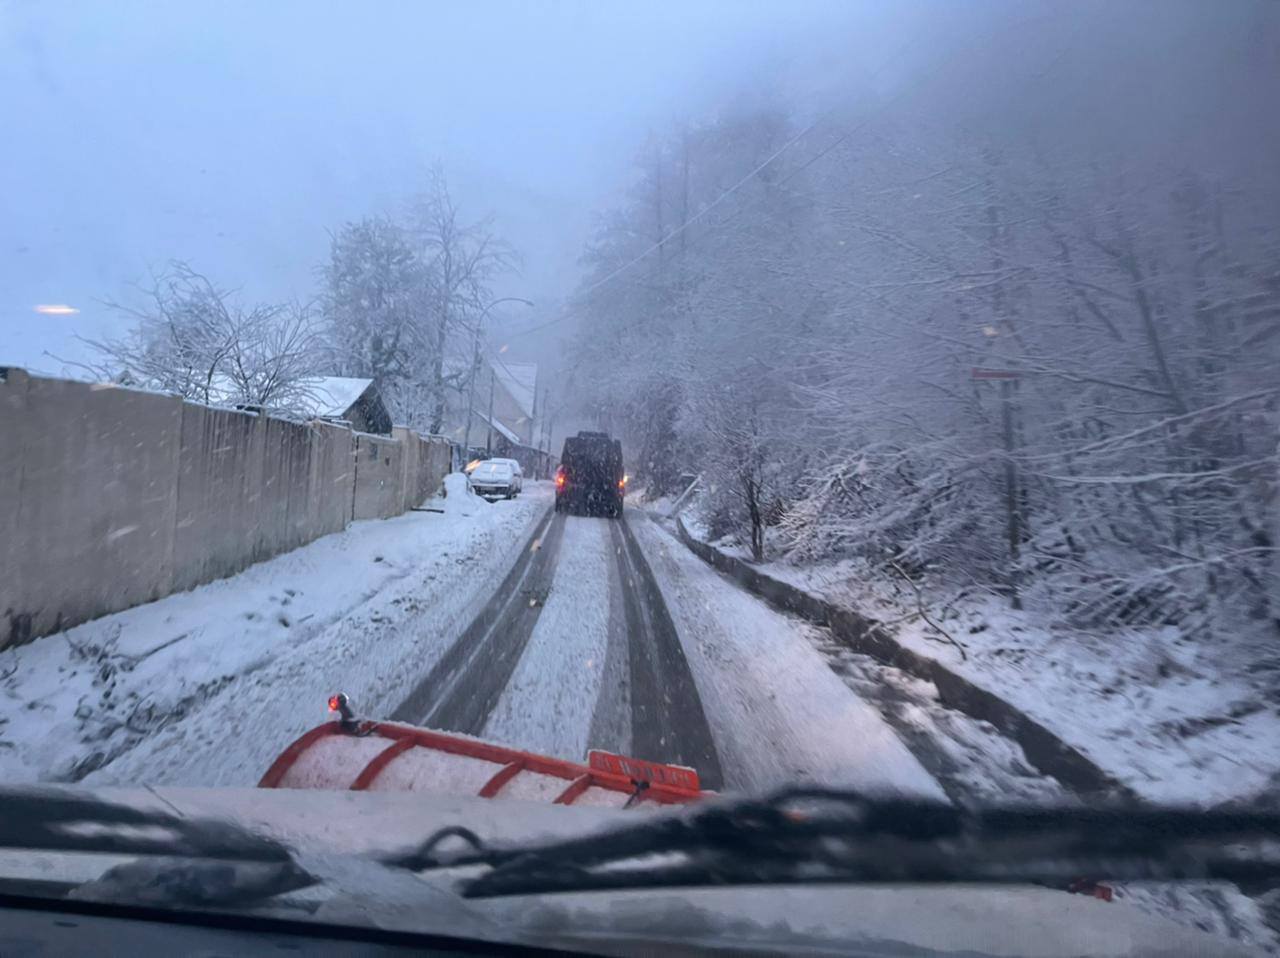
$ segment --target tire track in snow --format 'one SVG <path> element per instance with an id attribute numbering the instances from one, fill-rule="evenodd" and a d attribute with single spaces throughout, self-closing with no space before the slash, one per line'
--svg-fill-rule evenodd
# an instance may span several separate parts
<path id="1" fill-rule="evenodd" d="M 696 768 L 703 788 L 718 790 L 724 785 L 720 761 L 693 675 L 661 593 L 625 517 L 611 527 L 622 586 L 628 636 L 632 717 L 632 753 L 639 758 Z"/>
<path id="2" fill-rule="evenodd" d="M 600 520 L 570 516 L 563 519 L 564 534 L 547 599 L 518 665 L 485 726 L 482 737 L 506 745 L 582 762 L 590 746 L 623 751 L 629 746 L 630 722 L 626 723 L 626 741 L 620 741 L 616 733 L 622 723 L 608 720 L 618 715 L 619 691 L 625 700 L 625 671 L 619 679 L 609 660 L 610 645 L 625 645 L 625 630 L 620 616 L 611 617 L 611 606 L 618 593 L 608 524 Z M 592 716 L 599 716 L 604 724 L 597 726 Z"/>
<path id="3" fill-rule="evenodd" d="M 391 720 L 475 735 L 479 735 L 514 672 L 536 624 L 551 583 L 551 577 L 564 530 L 564 517 L 548 511 L 522 556 L 466 631 L 392 714 Z"/>
<path id="4" fill-rule="evenodd" d="M 588 747 L 630 755 L 634 753 L 632 738 L 632 713 L 629 656 L 629 638 L 626 626 L 623 585 L 616 556 L 621 548 L 611 525 L 607 526 L 606 541 L 615 559 L 605 561 L 609 584 L 609 618 L 608 639 L 600 686 L 588 738 Z"/>
<path id="5" fill-rule="evenodd" d="M 707 718 L 680 641 L 652 573 L 626 521 L 555 515 L 543 521 L 532 541 L 541 543 L 515 566 L 465 633 L 392 715 L 393 720 L 481 736 L 510 745 L 583 762 L 588 746 L 696 768 L 705 788 L 720 789 L 724 779 Z"/>
<path id="6" fill-rule="evenodd" d="M 689 665 L 696 674 L 720 754 L 724 757 L 729 790 L 759 791 L 801 782 L 946 799 L 945 793 L 873 706 L 863 701 L 832 671 L 797 623 L 768 607 L 698 559 L 656 522 L 638 520 L 633 536 L 642 543 L 675 621 L 679 622 Z"/>

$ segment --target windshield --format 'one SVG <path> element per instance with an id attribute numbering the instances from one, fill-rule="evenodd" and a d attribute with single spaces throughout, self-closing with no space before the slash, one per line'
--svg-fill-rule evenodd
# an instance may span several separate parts
<path id="1" fill-rule="evenodd" d="M 1048 870 L 1025 831 L 958 859 L 861 836 L 865 870 L 778 824 L 810 813 L 768 800 L 808 785 L 910 801 L 885 817 L 934 822 L 947 809 L 1253 810 L 1280 807 L 1280 11 L 1274 0 L 769 0 L 363 3 L 53 3 L 0 3 L 0 782 L 78 790 L 207 789 L 249 831 L 260 800 L 271 840 L 285 844 L 350 801 L 353 829 L 409 846 L 452 824 L 483 843 L 534 841 L 548 809 L 569 838 L 657 814 L 691 816 L 711 802 L 744 802 L 752 817 L 720 823 L 757 857 L 755 873 L 726 848 L 677 848 L 682 860 L 626 864 L 656 915 L 678 911 L 672 888 L 724 883 L 709 910 L 748 920 L 752 875 L 785 885 L 776 921 L 816 935 L 835 911 L 851 935 L 871 919 L 818 894 L 818 884 L 894 884 L 885 862 L 899 861 L 902 886 L 986 884 L 983 919 L 1018 951 L 1007 916 L 1020 908 L 1082 934 L 1066 889 L 1109 898 L 1115 942 L 1148 919 L 1279 955 L 1280 899 L 1263 878 L 1212 858 L 1197 880 L 1168 866 L 1178 855 L 1145 830 L 1115 858 L 1082 834 L 1060 845 L 1077 875 Z M 482 886 L 622 894 L 612 863 L 565 859 Z M 392 827 L 389 794 L 457 802 L 458 817 Z M 364 859 L 405 916 L 400 873 Z"/>

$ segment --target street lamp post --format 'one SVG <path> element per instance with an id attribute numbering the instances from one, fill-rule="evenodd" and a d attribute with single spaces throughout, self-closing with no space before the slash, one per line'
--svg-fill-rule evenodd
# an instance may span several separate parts
<path id="1" fill-rule="evenodd" d="M 474 340 L 473 367 L 472 374 L 469 378 L 468 399 L 468 407 L 464 435 L 464 454 L 469 457 L 471 424 L 474 416 L 474 402 L 475 378 L 479 371 L 480 361 L 480 338 L 484 320 L 492 308 L 504 302 L 519 302 L 531 307 L 535 306 L 532 301 L 519 297 L 504 297 L 493 301 L 484 307 L 477 322 Z M 492 414 L 492 373 L 491 375 L 490 417 Z M 490 424 L 490 437 L 493 430 Z M 489 449 L 489 442 L 485 448 Z"/>

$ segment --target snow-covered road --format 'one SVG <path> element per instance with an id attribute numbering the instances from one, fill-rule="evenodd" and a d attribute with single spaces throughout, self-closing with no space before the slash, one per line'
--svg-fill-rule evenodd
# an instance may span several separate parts
<path id="1" fill-rule="evenodd" d="M 934 796 L 943 792 L 879 715 L 831 671 L 798 622 L 777 614 L 708 568 L 637 509 L 623 521 L 550 514 L 550 485 L 532 483 L 521 499 L 489 505 L 461 492 L 437 503 L 447 510 L 364 523 L 228 578 L 0 654 L 0 674 L 14 670 L 0 688 L 0 771 L 10 780 L 73 780 L 117 784 L 252 785 L 286 743 L 326 717 L 323 704 L 333 690 L 346 690 L 362 712 L 476 734 L 508 745 L 580 761 L 590 747 L 696 767 L 706 787 L 749 790 L 816 781 Z"/>
<path id="2" fill-rule="evenodd" d="M 580 761 L 589 747 L 697 767 L 707 787 L 754 791 L 802 781 L 848 785 L 943 798 L 945 793 L 873 707 L 860 699 L 831 669 L 800 622 L 774 612 L 703 564 L 636 509 L 622 522 L 558 515 L 547 526 L 540 554 L 529 559 L 527 571 L 506 584 L 510 594 L 496 597 L 483 628 L 471 637 L 472 648 L 454 662 L 442 662 L 420 697 L 420 714 L 411 710 L 400 717 L 488 738 L 528 750 Z"/>
<path id="3" fill-rule="evenodd" d="M 626 679 L 616 649 L 613 662 L 609 657 L 611 634 L 616 645 L 621 625 L 620 595 L 608 523 L 584 517 L 567 517 L 558 561 L 546 600 L 518 667 L 485 726 L 484 737 L 520 748 L 580 761 L 590 745 L 625 752 L 630 751 L 630 722 L 615 721 L 607 738 L 592 740 L 592 717 L 602 696 L 614 699 L 615 708 L 604 710 L 614 717 L 629 713 Z M 605 682 L 606 663 L 610 664 L 610 681 Z"/>
<path id="4" fill-rule="evenodd" d="M 873 707 L 859 698 L 836 676 L 808 639 L 804 624 L 773 611 L 703 563 L 656 523 L 633 516 L 631 525 L 649 561 L 681 638 L 699 687 L 725 772 L 725 788 L 757 790 L 800 781 L 847 785 L 868 791 L 894 791 L 946 799 L 944 792 Z"/>

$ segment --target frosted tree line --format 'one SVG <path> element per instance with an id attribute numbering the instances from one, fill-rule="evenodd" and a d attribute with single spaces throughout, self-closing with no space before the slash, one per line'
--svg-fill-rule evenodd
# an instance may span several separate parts
<path id="1" fill-rule="evenodd" d="M 1106 72 L 1053 63 L 1051 37 L 1021 37 L 1025 60 L 1060 68 L 1053 81 L 1004 92 L 1001 109 L 981 111 L 963 98 L 977 83 L 1008 84 L 997 68 L 881 110 L 873 94 L 817 116 L 794 102 L 755 102 L 658 134 L 640 155 L 630 196 L 603 217 L 584 258 L 589 272 L 575 303 L 570 363 L 585 411 L 625 433 L 640 480 L 655 494 L 675 494 L 681 473 L 702 473 L 711 534 L 737 538 L 757 560 L 854 560 L 890 578 L 928 579 L 956 590 L 999 592 L 1013 605 L 1047 606 L 1075 625 L 1169 625 L 1204 634 L 1280 627 L 1280 230 L 1275 123 L 1232 112 L 1234 90 L 1275 90 L 1274 54 L 1237 55 L 1250 26 L 1243 22 L 1223 43 L 1232 53 L 1224 112 L 1189 139 L 1164 116 L 1101 108 L 1115 87 Z M 1159 71 L 1169 50 L 1129 51 L 1129 68 Z M 1172 112 L 1208 108 L 1197 74 Z"/>

